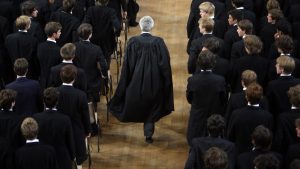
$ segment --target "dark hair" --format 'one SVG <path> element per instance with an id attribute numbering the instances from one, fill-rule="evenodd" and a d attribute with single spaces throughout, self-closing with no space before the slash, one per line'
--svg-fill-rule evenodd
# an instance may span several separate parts
<path id="1" fill-rule="evenodd" d="M 0 107 L 5 110 L 9 110 L 11 107 L 13 102 L 15 101 L 17 93 L 16 91 L 9 89 L 4 89 L 0 91 Z"/>
<path id="2" fill-rule="evenodd" d="M 236 7 L 242 7 L 244 4 L 244 0 L 231 0 L 232 4 Z"/>
<path id="3" fill-rule="evenodd" d="M 90 24 L 86 23 L 82 23 L 77 30 L 78 33 L 80 38 L 84 39 L 82 40 L 87 40 L 92 33 L 92 26 Z"/>
<path id="4" fill-rule="evenodd" d="M 252 22 L 250 20 L 246 19 L 239 21 L 237 24 L 240 29 L 244 31 L 245 31 L 245 33 L 249 35 L 250 34 L 252 34 L 253 26 Z"/>
<path id="5" fill-rule="evenodd" d="M 28 61 L 24 58 L 19 58 L 15 60 L 14 65 L 14 70 L 16 74 L 16 75 L 23 76 L 27 73 L 28 69 Z"/>
<path id="6" fill-rule="evenodd" d="M 242 20 L 242 14 L 240 10 L 234 9 L 232 11 L 231 9 L 228 13 L 228 17 L 230 14 L 231 16 L 233 19 L 233 20 L 237 20 L 237 22 L 241 20 Z"/>
<path id="7" fill-rule="evenodd" d="M 22 15 L 24 15 L 31 16 L 33 11 L 36 10 L 36 3 L 34 1 L 28 0 L 24 2 L 21 4 L 21 11 Z"/>
<path id="8" fill-rule="evenodd" d="M 215 66 L 216 62 L 216 56 L 211 52 L 207 50 L 205 51 L 201 51 L 198 57 L 197 64 L 197 66 L 204 70 L 208 70 L 213 68 Z"/>
<path id="9" fill-rule="evenodd" d="M 283 19 L 279 19 L 275 24 L 275 28 L 276 26 L 277 31 L 281 31 L 283 34 L 288 35 L 292 35 L 292 27 L 291 25 L 286 19 L 282 18 Z"/>
<path id="10" fill-rule="evenodd" d="M 59 96 L 59 92 L 56 88 L 52 87 L 48 87 L 50 88 L 45 89 L 43 93 L 43 99 L 46 107 L 52 109 L 50 108 L 54 108 L 57 104 Z"/>
<path id="11" fill-rule="evenodd" d="M 263 89 L 259 84 L 255 83 L 251 83 L 247 88 L 245 94 L 246 92 L 246 98 L 248 102 L 253 105 L 254 104 L 258 104 L 260 101 L 263 95 Z"/>
<path id="12" fill-rule="evenodd" d="M 262 125 L 258 125 L 254 130 L 251 136 L 255 143 L 255 147 L 256 149 L 265 150 L 269 150 L 272 143 L 272 134 L 270 130 L 264 126 Z"/>
<path id="13" fill-rule="evenodd" d="M 60 77 L 63 83 L 71 83 L 74 79 L 75 81 L 75 77 L 77 76 L 77 69 L 74 65 L 70 64 L 67 64 L 69 65 L 65 65 L 64 68 L 63 66 L 60 72 Z"/>
<path id="14" fill-rule="evenodd" d="M 228 158 L 226 152 L 225 153 L 222 149 L 215 147 L 211 147 L 205 152 L 204 157 L 204 169 L 227 169 L 228 167 Z"/>
<path id="15" fill-rule="evenodd" d="M 220 52 L 221 44 L 218 38 L 214 37 L 212 37 L 207 39 L 203 42 L 202 46 L 206 48 L 214 54 L 218 54 L 219 50 Z"/>
<path id="16" fill-rule="evenodd" d="M 290 87 L 287 93 L 289 97 L 290 102 L 293 106 L 300 107 L 300 85 L 295 85 L 297 86 Z"/>
<path id="17" fill-rule="evenodd" d="M 21 125 L 21 131 L 23 135 L 26 140 L 32 140 L 36 138 L 38 134 L 38 125 L 35 119 L 31 118 L 32 117 L 28 117 L 24 119 Z"/>
<path id="18" fill-rule="evenodd" d="M 285 17 L 284 16 L 281 10 L 279 9 L 272 9 L 267 12 L 271 15 L 272 20 L 275 20 L 276 22 L 281 19 Z"/>
<path id="19" fill-rule="evenodd" d="M 48 22 L 45 26 L 44 30 L 47 36 L 50 37 L 55 33 L 57 33 L 60 29 L 61 31 L 62 27 L 60 23 L 56 22 Z"/>
<path id="20" fill-rule="evenodd" d="M 248 50 L 249 54 L 259 54 L 261 52 L 263 45 L 262 41 L 255 35 L 248 35 L 244 38 L 243 39 L 245 46 L 245 48 Z"/>
<path id="21" fill-rule="evenodd" d="M 75 5 L 76 1 L 74 0 L 63 0 L 63 4 L 62 7 L 63 5 L 63 9 L 65 12 L 69 12 L 67 13 L 71 12 Z"/>
<path id="22" fill-rule="evenodd" d="M 280 36 L 276 39 L 275 44 L 277 48 L 281 49 L 284 54 L 292 53 L 292 52 L 294 48 L 294 43 L 292 38 L 288 35 L 282 35 Z"/>
<path id="23" fill-rule="evenodd" d="M 257 169 L 279 169 L 280 163 L 279 161 L 273 154 L 269 153 L 267 154 L 262 154 L 257 156 L 254 160 L 254 164 L 256 168 Z"/>
<path id="24" fill-rule="evenodd" d="M 61 54 L 62 58 L 66 60 L 70 60 L 74 58 L 75 57 L 76 47 L 73 43 L 66 43 L 62 48 L 61 46 L 60 52 L 60 56 Z"/>
<path id="25" fill-rule="evenodd" d="M 207 129 L 209 134 L 213 137 L 217 137 L 221 135 L 225 128 L 225 123 L 224 119 L 221 115 L 215 114 L 211 115 L 207 120 Z"/>

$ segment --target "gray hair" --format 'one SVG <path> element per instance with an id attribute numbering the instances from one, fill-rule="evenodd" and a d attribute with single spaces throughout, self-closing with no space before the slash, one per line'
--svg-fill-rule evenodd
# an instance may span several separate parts
<path id="1" fill-rule="evenodd" d="M 153 21 L 152 17 L 148 16 L 145 16 L 141 18 L 139 22 L 139 23 L 141 30 L 146 32 L 150 32 L 154 26 L 154 19 Z"/>

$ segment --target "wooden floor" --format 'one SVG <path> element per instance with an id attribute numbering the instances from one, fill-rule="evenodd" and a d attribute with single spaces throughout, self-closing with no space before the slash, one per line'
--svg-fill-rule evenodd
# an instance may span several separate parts
<path id="1" fill-rule="evenodd" d="M 143 125 L 138 123 L 120 123 L 114 117 L 110 115 L 110 121 L 106 124 L 106 113 L 105 98 L 101 98 L 101 102 L 99 106 L 101 121 L 103 121 L 103 134 L 100 140 L 100 153 L 97 152 L 97 137 L 93 137 L 91 141 L 92 143 L 92 168 L 95 169 L 182 169 L 188 154 L 188 148 L 186 140 L 186 130 L 190 105 L 186 102 L 185 93 L 188 74 L 187 73 L 187 55 L 185 51 L 187 40 L 185 28 L 191 0 L 139 0 L 140 7 L 140 11 L 138 15 L 138 20 L 143 16 L 148 15 L 152 16 L 155 22 L 153 34 L 162 37 L 165 41 L 170 52 L 173 77 L 173 81 L 175 104 L 175 111 L 170 115 L 160 120 L 156 125 L 154 136 L 154 144 L 146 144 L 143 134 Z M 139 27 L 130 28 L 129 37 L 140 33 Z M 112 61 L 112 71 L 113 77 L 116 77 L 115 61 Z M 87 161 L 83 166 L 87 169 Z M 120 38 L 124 41 L 124 35 Z"/>

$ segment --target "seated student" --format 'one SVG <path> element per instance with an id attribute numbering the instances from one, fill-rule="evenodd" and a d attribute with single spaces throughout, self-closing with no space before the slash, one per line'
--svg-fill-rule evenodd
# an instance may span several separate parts
<path id="1" fill-rule="evenodd" d="M 247 87 L 246 92 L 246 98 L 248 102 L 248 106 L 234 111 L 231 116 L 228 124 L 227 133 L 228 138 L 230 141 L 235 142 L 237 148 L 238 154 L 245 152 L 250 151 L 252 146 L 251 141 L 251 134 L 255 128 L 259 125 L 264 125 L 270 129 L 272 129 L 272 124 L 273 120 L 272 115 L 268 112 L 259 107 L 259 103 L 263 95 L 263 90 L 260 85 L 256 83 L 252 83 Z"/>
<path id="2" fill-rule="evenodd" d="M 244 39 L 247 35 L 251 35 L 252 33 L 253 28 L 253 24 L 249 20 L 245 19 L 247 20 L 242 20 L 237 23 L 238 28 L 237 30 L 239 37 L 242 37 L 243 39 L 233 43 L 232 47 L 231 52 L 230 62 L 234 63 L 237 59 L 243 56 L 246 56 L 247 54 L 246 50 L 245 49 Z"/>
<path id="3" fill-rule="evenodd" d="M 13 161 L 14 157 L 13 157 L 15 149 L 21 144 L 18 143 L 21 143 L 19 129 L 20 121 L 21 121 L 17 114 L 13 111 L 13 106 L 15 105 L 16 93 L 16 92 L 10 89 L 4 89 L 0 91 L 0 145 L 0 168 L 3 169 L 10 169 L 14 168 L 14 163 Z"/>
<path id="4" fill-rule="evenodd" d="M 44 29 L 47 36 L 48 37 L 46 41 L 39 44 L 37 51 L 37 55 L 39 62 L 41 70 L 40 77 L 40 84 L 43 90 L 44 89 L 48 86 L 49 86 L 49 79 L 51 67 L 55 66 L 61 63 L 62 59 L 60 55 L 60 47 L 56 44 L 56 40 L 60 38 L 62 26 L 57 22 L 50 22 L 46 24 L 45 29 Z"/>
<path id="5" fill-rule="evenodd" d="M 28 63 L 26 59 L 24 58 L 20 58 L 15 60 L 14 66 L 14 70 L 17 76 L 17 78 L 15 81 L 8 84 L 6 86 L 7 89 L 11 89 L 17 91 L 15 110 L 18 115 L 29 116 L 36 113 L 43 111 L 42 92 L 39 84 L 38 81 L 33 80 L 29 79 L 26 77 L 28 70 Z"/>
<path id="6" fill-rule="evenodd" d="M 233 111 L 243 107 L 247 106 L 247 101 L 245 96 L 245 92 L 247 88 L 250 84 L 255 83 L 257 80 L 257 76 L 255 72 L 251 70 L 246 70 L 242 72 L 241 79 L 241 84 L 243 88 L 243 91 L 236 93 L 231 94 L 227 104 L 227 107 L 225 117 L 226 121 L 230 121 L 229 120 Z M 265 97 L 264 97 L 260 100 L 259 105 L 259 106 L 265 110 L 268 110 L 268 103 Z"/>
<path id="7" fill-rule="evenodd" d="M 74 139 L 72 128 L 71 121 L 68 116 L 61 113 L 56 109 L 57 103 L 58 103 L 59 93 L 57 89 L 52 87 L 50 87 L 44 90 L 44 102 L 46 109 L 44 112 L 36 114 L 33 116 L 37 121 L 39 125 L 39 132 L 38 137 L 41 143 L 47 144 L 52 146 L 55 150 L 55 155 L 57 158 L 58 164 L 60 169 L 72 169 L 72 162 L 75 158 Z"/>
<path id="8" fill-rule="evenodd" d="M 61 85 L 62 83 L 62 81 L 60 77 L 60 72 L 63 66 L 64 67 L 66 65 L 75 65 L 73 64 L 73 60 L 75 57 L 76 47 L 75 45 L 71 43 L 66 43 L 60 50 L 60 54 L 63 60 L 62 63 L 59 64 L 55 66 L 51 67 L 50 75 L 49 86 L 53 87 L 57 87 Z M 86 76 L 84 70 L 83 70 L 80 68 L 76 68 L 77 70 L 76 79 L 75 77 L 74 87 L 75 87 L 85 92 L 86 92 L 87 84 Z"/>
<path id="9" fill-rule="evenodd" d="M 263 45 L 261 41 L 257 36 L 253 35 L 249 35 L 245 37 L 244 38 L 244 42 L 245 48 L 247 55 L 244 56 L 240 58 L 235 61 L 232 67 L 232 76 L 231 85 L 232 91 L 233 93 L 242 91 L 242 88 L 240 84 L 241 82 L 241 75 L 244 70 L 249 69 L 254 71 L 257 75 L 257 79 L 258 83 L 264 87 L 266 85 L 267 81 L 267 76 L 268 60 L 262 57 L 260 53 L 261 53 L 262 47 Z"/>
<path id="10" fill-rule="evenodd" d="M 192 139 L 196 137 L 202 137 L 207 135 L 205 122 L 208 117 L 212 114 L 221 114 L 224 110 L 227 98 L 226 97 L 226 84 L 225 79 L 221 76 L 214 74 L 212 70 L 215 64 L 215 56 L 209 51 L 202 51 L 199 55 L 197 65 L 199 67 L 200 71 L 195 74 L 191 77 L 188 80 L 186 95 L 188 102 L 192 105 L 191 107 L 190 114 L 187 131 L 187 138 L 189 145 L 191 145 Z"/>
<path id="11" fill-rule="evenodd" d="M 253 149 L 251 151 L 240 154 L 237 159 L 237 169 L 253 169 L 254 167 L 253 161 L 258 155 L 263 154 L 271 153 L 274 154 L 282 163 L 282 156 L 278 153 L 277 153 L 270 151 L 272 142 L 272 134 L 270 130 L 262 125 L 258 125 L 254 130 L 251 136 L 251 141 L 253 145 Z"/>
<path id="12" fill-rule="evenodd" d="M 32 118 L 29 117 L 24 119 L 21 125 L 21 131 L 23 135 L 26 140 L 26 144 L 17 150 L 16 153 L 15 162 L 16 168 L 21 169 L 58 169 L 57 161 L 56 160 L 55 151 L 52 146 L 47 145 L 39 143 L 39 140 L 37 139 L 38 131 L 38 125 L 36 121 Z"/>
<path id="13" fill-rule="evenodd" d="M 258 156 L 254 159 L 253 164 L 254 162 L 254 168 L 257 169 L 280 169 L 280 163 L 278 159 L 272 154 L 262 154 Z"/>
<path id="14" fill-rule="evenodd" d="M 204 157 L 204 164 L 203 169 L 227 169 L 228 167 L 228 159 L 227 155 L 223 150 L 216 147 L 212 147 L 205 152 Z"/>
<path id="15" fill-rule="evenodd" d="M 271 113 L 275 119 L 276 120 L 278 115 L 283 112 L 289 111 L 291 107 L 291 105 L 288 98 L 287 92 L 289 88 L 298 84 L 300 84 L 300 80 L 293 77 L 291 73 L 294 71 L 295 65 L 294 59 L 288 56 L 281 56 L 276 59 L 276 71 L 280 76 L 276 78 L 276 79 L 269 82 L 267 89 L 266 95 L 269 102 L 270 107 L 269 108 Z"/>
<path id="16" fill-rule="evenodd" d="M 228 159 L 228 169 L 234 169 L 236 156 L 235 147 L 234 143 L 222 138 L 223 134 L 224 134 L 225 124 L 224 118 L 220 115 L 211 115 L 207 120 L 207 129 L 209 136 L 205 137 L 198 137 L 193 139 L 192 142 L 189 155 L 185 165 L 185 169 L 195 169 L 202 168 L 204 161 L 203 156 L 208 149 L 212 147 L 217 147 L 221 149 L 226 152 Z"/>
<path id="17" fill-rule="evenodd" d="M 300 145 L 299 141 L 300 135 L 300 118 L 297 118 L 295 121 L 296 130 L 296 134 L 295 134 L 298 140 L 293 144 L 288 147 L 285 160 L 286 164 L 286 168 L 288 168 L 295 159 L 300 159 Z"/>

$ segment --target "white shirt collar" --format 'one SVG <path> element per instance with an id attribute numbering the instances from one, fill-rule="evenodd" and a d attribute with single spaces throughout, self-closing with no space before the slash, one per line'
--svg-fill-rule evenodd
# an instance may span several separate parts
<path id="1" fill-rule="evenodd" d="M 66 63 L 73 63 L 72 60 L 64 60 L 61 62 Z"/>
<path id="2" fill-rule="evenodd" d="M 210 69 L 206 70 L 202 70 L 201 68 L 201 72 L 212 72 L 212 70 Z"/>
<path id="3" fill-rule="evenodd" d="M 148 32 L 142 31 L 141 34 L 148 33 L 146 34 L 151 34 L 151 32 Z"/>
<path id="4" fill-rule="evenodd" d="M 244 91 L 248 88 L 245 87 L 243 87 L 243 91 Z"/>
<path id="5" fill-rule="evenodd" d="M 18 30 L 18 32 L 29 32 L 26 30 Z"/>
<path id="6" fill-rule="evenodd" d="M 248 101 L 248 106 L 257 107 L 259 107 L 259 104 L 250 104 Z"/>
<path id="7" fill-rule="evenodd" d="M 48 41 L 56 43 L 56 41 L 50 38 L 47 38 L 47 42 Z"/>
<path id="8" fill-rule="evenodd" d="M 213 19 L 216 17 L 213 15 L 208 18 Z"/>
<path id="9" fill-rule="evenodd" d="M 17 79 L 20 78 L 26 78 L 26 74 L 25 76 L 21 76 L 17 75 Z"/>
<path id="10" fill-rule="evenodd" d="M 244 9 L 244 7 L 237 7 L 236 9 L 241 10 L 239 9 Z"/>
<path id="11" fill-rule="evenodd" d="M 88 38 L 87 40 L 83 40 L 81 41 L 90 42 L 90 41 Z"/>
<path id="12" fill-rule="evenodd" d="M 31 140 L 26 140 L 26 143 L 38 143 L 39 141 L 39 139 L 35 139 Z"/>
<path id="13" fill-rule="evenodd" d="M 206 32 L 208 33 L 203 33 L 203 35 L 208 34 L 213 34 L 213 32 Z"/>
<path id="14" fill-rule="evenodd" d="M 288 53 L 284 54 L 285 53 L 281 53 L 280 56 L 290 56 L 292 54 Z"/>
<path id="15" fill-rule="evenodd" d="M 46 107 L 45 109 L 48 110 L 52 110 L 57 111 L 57 108 L 55 107 L 51 109 Z"/>
<path id="16" fill-rule="evenodd" d="M 294 109 L 300 109 L 299 107 L 296 107 L 292 105 L 291 109 L 293 110 Z"/>
<path id="17" fill-rule="evenodd" d="M 280 74 L 280 76 L 291 76 L 291 74 L 287 74 L 284 73 Z"/>
<path id="18" fill-rule="evenodd" d="M 64 83 L 61 85 L 69 86 L 73 86 L 73 84 L 71 83 Z"/>

